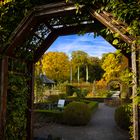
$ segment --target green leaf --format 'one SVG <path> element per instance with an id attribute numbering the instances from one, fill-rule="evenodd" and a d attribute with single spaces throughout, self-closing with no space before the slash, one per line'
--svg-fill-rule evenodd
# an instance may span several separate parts
<path id="1" fill-rule="evenodd" d="M 67 4 L 69 0 L 66 0 L 66 2 Z"/>
<path id="2" fill-rule="evenodd" d="M 119 33 L 115 33 L 114 36 L 116 38 L 120 37 L 119 36 Z"/>
<path id="3" fill-rule="evenodd" d="M 118 39 L 115 39 L 112 44 L 115 45 L 117 45 L 119 43 Z"/>

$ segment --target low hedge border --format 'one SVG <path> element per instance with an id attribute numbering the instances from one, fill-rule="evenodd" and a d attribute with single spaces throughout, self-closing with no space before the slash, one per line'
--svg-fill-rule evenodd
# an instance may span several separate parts
<path id="1" fill-rule="evenodd" d="M 88 104 L 90 109 L 91 109 L 92 112 L 95 112 L 97 110 L 98 106 L 98 102 L 91 102 Z"/>
<path id="2" fill-rule="evenodd" d="M 65 124 L 75 126 L 85 125 L 90 121 L 91 115 L 91 108 L 90 110 L 89 105 L 83 102 L 79 102 L 75 101 L 70 103 L 69 103 L 64 110 L 63 116 L 64 122 Z"/>
<path id="3" fill-rule="evenodd" d="M 34 111 L 35 119 L 35 123 L 36 121 L 43 122 L 51 122 L 64 123 L 64 116 L 63 111 L 58 109 L 52 110 L 39 109 L 35 109 Z M 90 110 L 91 114 L 96 111 L 96 110 L 98 106 L 98 102 L 90 101 L 86 100 L 82 100 L 79 102 L 83 103 L 82 102 L 87 104 Z M 65 106 L 64 109 L 65 110 L 67 106 Z"/>
<path id="4" fill-rule="evenodd" d="M 34 110 L 34 114 L 38 116 L 36 117 L 42 120 L 48 121 L 51 122 L 49 121 L 57 122 L 61 122 L 63 116 L 63 112 L 59 110 L 41 110 L 37 109 L 39 110 Z"/>

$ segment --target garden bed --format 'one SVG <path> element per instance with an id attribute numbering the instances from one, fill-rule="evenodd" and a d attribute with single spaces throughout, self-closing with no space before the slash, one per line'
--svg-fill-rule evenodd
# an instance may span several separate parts
<path id="1" fill-rule="evenodd" d="M 61 123 L 65 123 L 64 118 L 64 113 L 67 107 L 67 105 L 62 109 L 56 108 L 49 110 L 51 109 L 35 109 L 34 112 L 34 123 L 45 123 L 50 122 Z M 86 104 L 83 106 L 87 106 L 86 110 L 84 111 L 85 115 L 88 108 L 90 112 L 90 115 L 92 115 L 92 112 L 95 112 L 98 106 L 98 102 L 95 102 L 86 100 L 82 100 L 77 103 L 82 104 Z M 79 110 L 82 110 L 82 108 L 79 108 L 76 112 L 78 111 L 79 113 Z M 78 115 L 77 117 L 79 117 Z"/>

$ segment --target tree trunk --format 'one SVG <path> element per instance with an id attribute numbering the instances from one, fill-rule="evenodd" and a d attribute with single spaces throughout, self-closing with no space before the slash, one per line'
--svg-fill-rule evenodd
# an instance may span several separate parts
<path id="1" fill-rule="evenodd" d="M 79 84 L 79 65 L 78 67 L 78 73 L 77 78 Z"/>
<path id="2" fill-rule="evenodd" d="M 86 64 L 86 82 L 88 82 L 88 66 Z"/>
<path id="3" fill-rule="evenodd" d="M 70 83 L 72 83 L 72 66 L 70 66 Z"/>

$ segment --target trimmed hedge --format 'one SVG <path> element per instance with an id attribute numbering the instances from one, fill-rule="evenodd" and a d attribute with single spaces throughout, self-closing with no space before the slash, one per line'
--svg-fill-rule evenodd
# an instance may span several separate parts
<path id="1" fill-rule="evenodd" d="M 67 85 L 66 88 L 66 92 L 68 96 L 72 96 L 75 91 L 75 90 L 74 86 L 70 85 Z"/>
<path id="2" fill-rule="evenodd" d="M 86 99 L 81 99 L 80 102 L 84 102 L 84 103 L 88 104 L 88 105 L 91 110 L 91 111 L 95 111 L 96 110 L 98 106 L 98 102 L 94 101 L 84 100 Z"/>
<path id="3" fill-rule="evenodd" d="M 95 112 L 98 107 L 98 102 L 90 102 L 88 105 L 91 111 Z"/>
<path id="4" fill-rule="evenodd" d="M 47 100 L 50 102 L 54 103 L 58 101 L 60 97 L 58 96 L 60 95 L 49 95 Z"/>
<path id="5" fill-rule="evenodd" d="M 88 104 L 81 102 L 70 102 L 72 103 L 68 104 L 64 110 L 63 116 L 64 118 L 64 122 L 69 125 L 85 125 L 90 121 L 91 115 L 91 111 L 88 105 Z"/>
<path id="6" fill-rule="evenodd" d="M 86 125 L 89 121 L 91 117 L 93 111 L 94 113 L 98 106 L 98 102 L 94 102 L 86 100 L 82 100 L 78 102 L 74 102 L 76 101 L 70 103 L 66 106 L 64 107 L 64 111 L 56 110 L 47 110 L 41 109 L 34 110 L 35 117 L 35 121 L 38 120 L 40 122 L 47 122 L 54 121 L 60 123 L 65 123 L 69 125 Z"/>
<path id="7" fill-rule="evenodd" d="M 42 119 L 39 121 L 48 119 L 48 121 L 62 122 L 60 121 L 62 121 L 63 113 L 62 111 L 56 110 L 35 110 L 34 112 L 38 117 L 38 119 Z"/>
<path id="8" fill-rule="evenodd" d="M 131 119 L 130 121 L 131 113 L 131 109 L 130 105 L 126 104 L 127 105 L 123 105 L 119 107 L 115 110 L 115 120 L 118 126 L 123 129 L 128 130 L 129 130 L 129 128 L 131 125 Z"/>
<path id="9" fill-rule="evenodd" d="M 80 87 L 72 85 L 67 85 L 66 88 L 66 92 L 68 96 L 72 96 L 75 92 L 77 96 L 78 97 L 83 98 L 84 97 L 88 94 L 89 90 L 81 86 Z"/>

